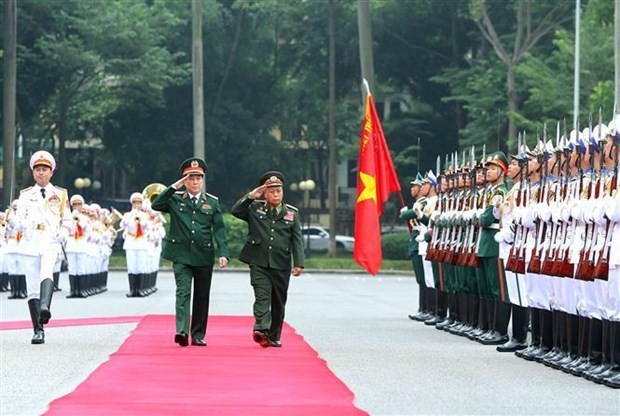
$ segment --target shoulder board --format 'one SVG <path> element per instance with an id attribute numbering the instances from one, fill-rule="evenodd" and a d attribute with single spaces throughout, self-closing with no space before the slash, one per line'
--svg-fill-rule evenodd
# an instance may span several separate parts
<path id="1" fill-rule="evenodd" d="M 55 189 L 56 187 L 56 189 L 61 191 L 63 192 L 67 192 L 67 189 L 59 186 L 53 185 Z"/>
<path id="2" fill-rule="evenodd" d="M 184 194 L 185 191 L 181 190 L 177 190 L 176 192 L 175 190 L 175 194 L 179 194 L 180 195 Z"/>
<path id="3" fill-rule="evenodd" d="M 217 200 L 220 199 L 216 196 L 209 193 L 205 192 L 205 196 L 206 195 L 213 199 Z"/>
<path id="4" fill-rule="evenodd" d="M 28 191 L 32 189 L 34 187 L 32 186 L 29 187 L 24 189 L 23 188 L 20 192 L 20 194 Z"/>
<path id="5" fill-rule="evenodd" d="M 299 211 L 297 210 L 299 209 L 294 206 L 287 204 L 285 204 L 286 207 L 295 211 Z"/>

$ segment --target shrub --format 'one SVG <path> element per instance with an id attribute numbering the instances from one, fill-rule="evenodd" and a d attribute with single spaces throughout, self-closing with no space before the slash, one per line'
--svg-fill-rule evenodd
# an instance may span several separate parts
<path id="1" fill-rule="evenodd" d="M 401 232 L 397 233 L 392 233 L 386 234 L 382 236 L 382 245 L 383 259 L 400 260 L 407 259 L 407 251 L 409 239 L 409 234 L 405 232 Z"/>

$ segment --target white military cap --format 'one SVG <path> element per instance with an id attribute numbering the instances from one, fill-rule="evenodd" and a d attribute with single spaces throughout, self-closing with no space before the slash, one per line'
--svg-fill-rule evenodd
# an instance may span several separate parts
<path id="1" fill-rule="evenodd" d="M 50 167 L 53 170 L 55 170 L 56 164 L 54 157 L 48 152 L 43 150 L 35 152 L 32 156 L 30 160 L 30 166 L 31 170 L 38 165 L 42 165 Z"/>
<path id="2" fill-rule="evenodd" d="M 138 192 L 133 192 L 130 197 L 130 201 L 131 203 L 136 202 L 143 202 L 144 199 L 142 194 Z"/>
<path id="3" fill-rule="evenodd" d="M 78 194 L 74 194 L 76 195 L 71 196 L 70 200 L 70 204 L 72 205 L 77 202 L 84 204 L 85 202 L 84 198 L 80 195 Z"/>

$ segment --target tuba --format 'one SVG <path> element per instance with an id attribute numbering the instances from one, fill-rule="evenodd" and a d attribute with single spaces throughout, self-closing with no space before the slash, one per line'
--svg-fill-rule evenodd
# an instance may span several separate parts
<path id="1" fill-rule="evenodd" d="M 160 183 L 151 183 L 144 188 L 142 192 L 143 197 L 151 203 L 155 200 L 157 196 L 167 188 L 166 186 Z"/>

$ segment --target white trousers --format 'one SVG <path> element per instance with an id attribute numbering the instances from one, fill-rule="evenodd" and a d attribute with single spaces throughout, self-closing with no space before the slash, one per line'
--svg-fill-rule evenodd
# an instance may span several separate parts
<path id="1" fill-rule="evenodd" d="M 48 279 L 53 279 L 54 266 L 58 256 L 58 252 L 51 250 L 39 256 L 22 255 L 21 259 L 24 272 L 25 272 L 27 288 L 27 300 L 36 299 L 40 298 L 40 285 L 43 280 Z"/>

